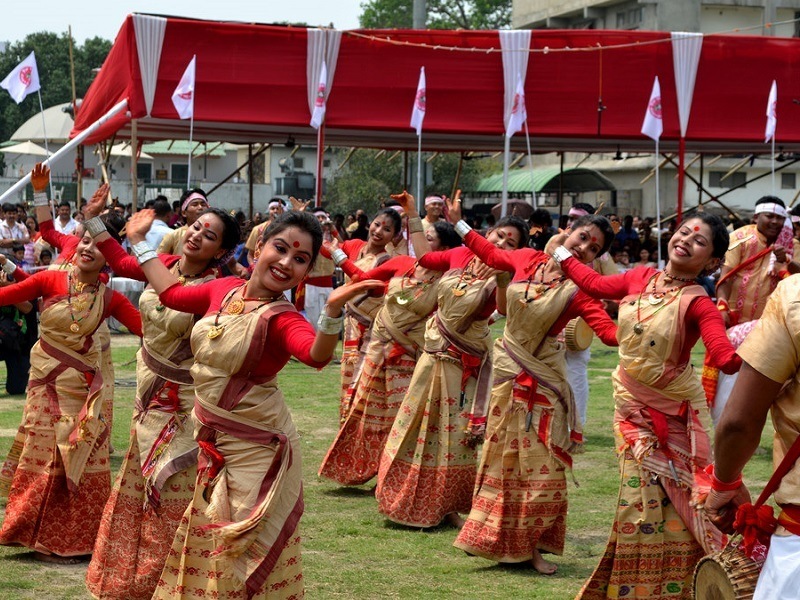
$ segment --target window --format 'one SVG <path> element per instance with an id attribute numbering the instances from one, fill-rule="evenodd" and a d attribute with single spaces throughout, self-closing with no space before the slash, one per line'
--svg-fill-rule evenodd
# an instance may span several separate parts
<path id="1" fill-rule="evenodd" d="M 796 189 L 796 173 L 781 173 L 781 189 Z"/>
<path id="2" fill-rule="evenodd" d="M 623 12 L 620 12 L 616 13 L 616 27 L 619 29 L 625 28 L 626 24 L 626 14 Z"/>
<path id="3" fill-rule="evenodd" d="M 293 157 L 294 159 L 294 167 L 296 170 L 303 169 L 304 167 L 304 158 L 298 157 Z"/>
<path id="4" fill-rule="evenodd" d="M 747 178 L 746 173 L 740 172 L 733 173 L 724 179 L 726 172 L 724 171 L 709 171 L 709 187 L 716 188 L 723 188 L 746 187 L 746 182 Z"/>
<path id="5" fill-rule="evenodd" d="M 185 163 L 174 163 L 170 165 L 170 178 L 173 183 L 183 184 L 187 184 L 188 170 L 188 165 Z M 189 184 L 187 187 L 191 187 Z"/>
<path id="6" fill-rule="evenodd" d="M 145 183 L 150 183 L 152 179 L 152 169 L 153 165 L 149 163 L 137 163 L 137 179 Z"/>
<path id="7" fill-rule="evenodd" d="M 326 169 L 330 167 L 331 163 L 330 159 L 324 159 L 323 162 L 323 167 L 326 168 Z"/>
<path id="8" fill-rule="evenodd" d="M 640 25 L 643 19 L 643 7 L 638 7 L 628 11 L 628 26 L 632 27 Z"/>

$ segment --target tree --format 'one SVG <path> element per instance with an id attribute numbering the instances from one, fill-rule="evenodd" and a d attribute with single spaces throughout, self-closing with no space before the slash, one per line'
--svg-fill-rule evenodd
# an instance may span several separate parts
<path id="1" fill-rule="evenodd" d="M 426 28 L 433 29 L 501 29 L 510 27 L 512 0 L 427 0 L 427 17 Z M 363 10 L 359 20 L 362 27 L 366 28 L 381 29 L 392 28 L 411 29 L 413 20 L 413 0 L 369 0 L 361 5 Z"/>

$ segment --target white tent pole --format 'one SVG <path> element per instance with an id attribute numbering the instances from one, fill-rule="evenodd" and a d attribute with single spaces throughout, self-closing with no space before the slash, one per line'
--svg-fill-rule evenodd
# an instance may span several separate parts
<path id="1" fill-rule="evenodd" d="M 659 269 L 663 268 L 661 244 L 661 216 L 660 197 L 659 168 L 660 159 L 659 148 L 659 139 L 656 137 L 655 144 L 655 176 L 656 198 L 656 217 L 657 239 L 657 264 Z"/>
<path id="2" fill-rule="evenodd" d="M 191 174 L 192 158 L 193 150 L 192 146 L 193 140 L 193 109 L 192 114 L 190 118 L 190 127 L 189 144 L 188 163 L 187 186 L 187 190 L 191 189 Z"/>
<path id="3" fill-rule="evenodd" d="M 506 135 L 504 138 L 504 149 L 503 172 L 502 186 L 501 207 L 501 218 L 507 216 L 508 202 L 508 181 L 510 150 L 510 137 Z"/>
<path id="4" fill-rule="evenodd" d="M 421 133 L 418 137 L 417 170 L 417 199 L 419 211 L 422 212 L 424 205 L 424 201 L 422 189 L 422 167 L 421 144 Z"/>
<path id="5" fill-rule="evenodd" d="M 534 171 L 530 141 L 529 131 L 526 118 L 524 124 L 525 132 L 529 165 L 530 169 L 530 173 L 532 196 L 532 203 L 534 210 L 538 208 L 537 205 L 536 193 L 535 184 Z"/>
<path id="6" fill-rule="evenodd" d="M 71 140 L 51 156 L 47 157 L 43 164 L 49 166 L 55 163 L 74 148 L 80 144 L 100 127 L 112 118 L 128 107 L 128 99 L 126 98 L 112 107 L 109 111 Z M 0 197 L 0 204 L 8 200 L 15 194 L 24 188 L 29 183 L 31 178 L 29 172 L 16 183 L 3 193 Z"/>

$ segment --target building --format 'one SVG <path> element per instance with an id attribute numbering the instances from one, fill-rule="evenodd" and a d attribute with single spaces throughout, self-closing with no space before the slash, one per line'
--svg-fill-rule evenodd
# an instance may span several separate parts
<path id="1" fill-rule="evenodd" d="M 791 21 L 800 17 L 800 0 L 512 0 L 512 27 L 520 29 L 632 29 L 711 33 L 738 30 L 751 35 L 768 35 L 786 37 L 798 37 L 798 23 L 786 23 L 768 27 L 767 24 Z"/>

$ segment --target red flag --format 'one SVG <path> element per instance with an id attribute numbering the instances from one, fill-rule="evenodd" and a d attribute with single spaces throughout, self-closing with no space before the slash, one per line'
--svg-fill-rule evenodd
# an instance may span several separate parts
<path id="1" fill-rule="evenodd" d="M 419 80 L 410 122 L 410 126 L 415 129 L 418 136 L 420 136 L 422 132 L 422 127 L 426 109 L 426 84 L 425 71 L 424 67 L 421 67 Z"/>

